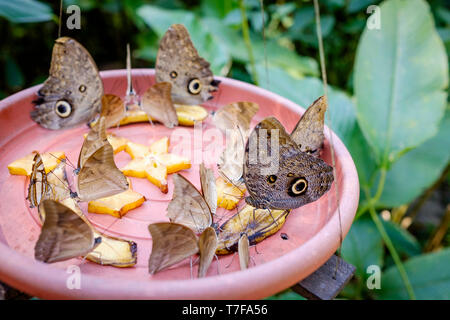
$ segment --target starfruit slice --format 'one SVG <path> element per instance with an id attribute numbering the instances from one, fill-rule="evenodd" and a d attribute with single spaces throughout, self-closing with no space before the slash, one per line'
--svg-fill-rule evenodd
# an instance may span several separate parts
<path id="1" fill-rule="evenodd" d="M 244 183 L 236 186 L 226 181 L 221 177 L 216 178 L 217 201 L 217 205 L 228 210 L 231 210 L 235 208 L 239 202 L 243 197 L 246 190 Z"/>
<path id="2" fill-rule="evenodd" d="M 129 185 L 129 189 L 127 191 L 108 197 L 95 200 L 88 203 L 88 211 L 92 213 L 103 214 L 108 214 L 118 218 L 121 218 L 129 211 L 141 206 L 146 200 L 144 196 L 139 193 L 132 190 L 131 182 L 128 178 Z"/>
<path id="3" fill-rule="evenodd" d="M 14 161 L 8 165 L 8 169 L 11 175 L 19 175 L 30 176 L 32 171 L 33 161 L 35 156 L 37 152 L 35 151 L 24 157 Z M 40 154 L 43 161 L 46 173 L 47 173 L 56 168 L 61 161 L 66 157 L 64 152 L 58 151 L 53 152 L 48 152 Z"/>

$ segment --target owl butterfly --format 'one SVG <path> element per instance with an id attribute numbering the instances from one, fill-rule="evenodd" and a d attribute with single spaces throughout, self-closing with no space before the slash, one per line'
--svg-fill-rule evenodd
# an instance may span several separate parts
<path id="1" fill-rule="evenodd" d="M 182 176 L 178 174 L 173 175 L 175 189 L 173 198 L 167 209 L 167 215 L 171 222 L 151 224 L 149 227 L 153 242 L 152 251 L 149 262 L 149 272 L 152 274 L 181 261 L 197 253 L 200 253 L 200 258 L 198 276 L 203 277 L 210 265 L 215 254 L 218 242 L 215 228 L 213 226 L 213 214 L 215 213 L 217 205 L 217 196 L 214 177 L 212 170 L 206 168 L 202 163 L 200 166 L 200 177 L 202 189 L 202 194 L 187 180 Z M 196 234 L 201 234 L 198 238 Z"/>
<path id="2" fill-rule="evenodd" d="M 218 162 L 219 171 L 228 181 L 237 186 L 240 185 L 243 172 L 244 149 L 250 128 L 250 124 L 252 119 L 259 109 L 259 105 L 251 102 L 237 102 L 235 103 L 229 104 L 216 111 L 213 116 L 213 122 L 218 128 L 227 133 L 227 144 Z"/>
<path id="3" fill-rule="evenodd" d="M 219 80 L 214 80 L 210 65 L 206 60 L 200 57 L 192 42 L 189 34 L 186 28 L 180 24 L 173 24 L 166 32 L 160 42 L 155 66 L 157 82 L 169 82 L 172 86 L 171 95 L 174 103 L 193 105 L 202 103 L 213 98 L 211 93 L 218 90 Z"/>
<path id="4" fill-rule="evenodd" d="M 40 236 L 35 246 L 35 259 L 43 262 L 50 263 L 61 261 L 86 255 L 94 249 L 101 242 L 101 238 L 95 238 L 92 228 L 70 208 L 56 201 L 45 199 L 39 206 L 40 215 L 45 217 Z"/>
<path id="5" fill-rule="evenodd" d="M 34 101 L 35 105 L 34 109 L 31 113 L 32 120 L 45 128 L 54 130 L 71 128 L 86 123 L 90 122 L 101 109 L 101 99 L 103 95 L 103 84 L 96 65 L 93 59 L 86 49 L 79 43 L 75 40 L 67 37 L 63 37 L 57 39 L 53 48 L 49 77 L 38 92 L 38 98 Z"/>
<path id="6" fill-rule="evenodd" d="M 128 190 L 129 185 L 127 180 L 123 173 L 118 169 L 114 161 L 114 156 L 113 149 L 106 136 L 106 119 L 101 117 L 97 126 L 91 129 L 84 142 L 80 152 L 78 163 L 78 194 L 81 201 L 90 201 L 114 195 Z"/>
<path id="7" fill-rule="evenodd" d="M 291 135 L 292 140 L 298 145 L 301 151 L 305 152 L 318 157 L 323 146 L 324 136 L 324 118 L 327 107 L 327 100 L 326 96 L 322 96 L 313 102 L 303 115 L 292 132 Z"/>
<path id="8" fill-rule="evenodd" d="M 244 181 L 250 196 L 245 199 L 247 203 L 256 208 L 271 209 L 294 209 L 316 200 L 329 190 L 333 181 L 333 168 L 322 160 L 302 151 L 287 132 L 278 120 L 273 117 L 268 117 L 258 124 L 250 135 L 245 148 L 244 165 Z"/>

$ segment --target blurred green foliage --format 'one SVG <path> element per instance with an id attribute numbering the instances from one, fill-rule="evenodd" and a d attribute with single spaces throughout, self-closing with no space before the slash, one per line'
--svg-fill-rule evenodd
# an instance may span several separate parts
<path id="1" fill-rule="evenodd" d="M 360 207 L 355 221 L 342 246 L 342 256 L 357 267 L 356 277 L 341 294 L 340 298 L 393 298 L 450 299 L 448 234 L 439 243 L 444 249 L 429 254 L 427 244 L 438 226 L 431 226 L 426 232 L 416 232 L 403 226 L 401 217 L 395 218 L 394 212 L 406 212 L 406 208 L 437 182 L 449 185 L 450 179 L 441 176 L 450 159 L 450 113 L 448 101 L 448 53 L 450 49 L 450 7 L 443 0 L 320 0 L 321 22 L 328 78 L 331 87 L 329 95 L 331 125 L 350 151 L 357 167 L 361 188 Z M 264 1 L 263 11 L 260 0 L 242 0 L 244 12 L 240 6 L 240 0 L 151 0 L 64 0 L 64 7 L 74 4 L 80 6 L 82 14 L 82 30 L 62 30 L 62 35 L 76 38 L 91 52 L 101 70 L 125 68 L 126 44 L 130 42 L 133 53 L 133 67 L 153 68 L 160 37 L 172 23 L 182 23 L 187 27 L 200 54 L 210 61 L 213 73 L 253 83 L 279 94 L 305 107 L 323 93 L 318 60 L 318 44 L 312 0 L 283 1 L 277 0 Z M 47 76 L 53 42 L 57 36 L 59 1 L 18 0 L 14 1 L 0 0 L 0 99 L 28 86 L 42 82 Z M 369 290 L 366 285 L 367 267 L 375 263 L 383 269 L 381 290 Z M 369 16 L 367 9 L 371 5 L 381 5 L 381 30 L 368 30 L 365 25 Z M 243 12 L 248 20 L 251 55 L 243 33 Z M 271 298 L 276 299 L 303 299 L 289 290 Z M 386 209 L 391 212 L 393 219 L 387 222 L 379 218 L 378 212 Z"/>

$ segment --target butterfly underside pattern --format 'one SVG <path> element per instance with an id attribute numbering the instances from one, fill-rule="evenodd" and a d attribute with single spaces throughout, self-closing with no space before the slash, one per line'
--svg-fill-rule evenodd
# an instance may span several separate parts
<path id="1" fill-rule="evenodd" d="M 167 215 L 171 222 L 178 223 L 188 227 L 197 233 L 201 233 L 208 227 L 212 225 L 212 216 L 210 208 L 204 198 L 200 193 L 189 181 L 179 174 L 173 174 L 174 189 L 173 198 L 170 202 L 167 209 Z"/>
<path id="2" fill-rule="evenodd" d="M 217 91 L 220 81 L 214 79 L 209 63 L 199 55 L 191 40 L 187 30 L 182 24 L 174 24 L 169 28 L 160 41 L 155 67 L 156 77 L 156 82 L 169 82 L 172 86 L 172 99 L 174 103 L 193 105 L 200 104 L 213 98 L 212 92 Z"/>
<path id="3" fill-rule="evenodd" d="M 326 96 L 322 96 L 315 101 L 311 105 L 305 112 L 292 132 L 291 135 L 292 140 L 299 146 L 300 150 L 318 157 L 323 146 L 324 136 L 324 119 L 327 108 L 327 100 Z"/>
<path id="4" fill-rule="evenodd" d="M 79 43 L 75 40 L 67 37 L 63 37 L 57 39 L 53 48 L 49 77 L 38 92 L 38 97 L 35 101 L 35 107 L 31 114 L 31 119 L 46 128 L 54 130 L 71 128 L 86 123 L 90 122 L 101 109 L 101 99 L 103 95 L 103 84 L 96 65 L 93 59 L 86 49 Z"/>
<path id="5" fill-rule="evenodd" d="M 238 249 L 239 259 L 241 270 L 244 270 L 248 268 L 249 264 L 250 257 L 249 252 L 249 240 L 246 234 L 242 234 L 241 238 L 239 240 L 238 245 Z"/>
<path id="6" fill-rule="evenodd" d="M 146 112 L 149 117 L 153 118 L 162 123 L 168 128 L 172 128 L 178 125 L 178 119 L 175 107 L 172 102 L 171 93 L 172 85 L 168 82 L 161 82 L 153 85 L 143 94 L 141 104 L 141 108 Z"/>
<path id="7" fill-rule="evenodd" d="M 92 228 L 72 210 L 59 202 L 52 200 L 44 200 L 41 204 L 39 209 L 44 211 L 43 215 L 45 219 L 40 236 L 35 246 L 35 256 L 36 260 L 42 261 L 47 263 L 51 263 L 77 257 L 86 255 L 95 248 L 96 242 Z"/>
<path id="8" fill-rule="evenodd" d="M 227 139 L 227 143 L 226 147 L 222 153 L 217 164 L 219 169 L 219 173 L 224 177 L 226 181 L 238 186 L 242 183 L 241 180 L 243 173 L 243 167 L 245 144 L 249 134 L 250 124 L 252 119 L 259 109 L 259 105 L 251 102 L 237 102 L 235 103 L 229 104 L 216 111 L 213 116 L 213 121 L 216 126 L 224 132 L 226 132 Z"/>
<path id="9" fill-rule="evenodd" d="M 106 128 L 109 128 L 118 125 L 125 115 L 125 107 L 123 102 L 121 98 L 115 95 L 111 94 L 106 94 L 101 98 L 102 104 L 102 108 L 101 112 L 100 117 L 104 117 L 106 120 Z"/>
<path id="10" fill-rule="evenodd" d="M 38 207 L 41 201 L 45 198 L 48 191 L 49 185 L 47 181 L 47 176 L 43 162 L 43 161 L 39 153 L 35 154 L 32 170 L 30 177 L 30 183 L 28 189 L 28 194 L 27 198 L 30 203 L 30 208 Z"/>
<path id="11" fill-rule="evenodd" d="M 332 167 L 320 159 L 301 151 L 297 145 L 291 138 L 279 121 L 272 116 L 261 121 L 255 128 L 246 144 L 244 166 L 244 180 L 250 196 L 245 199 L 247 203 L 257 208 L 270 209 L 294 209 L 316 200 L 329 190 L 333 181 Z M 274 139 L 275 145 L 272 145 Z"/>
<path id="12" fill-rule="evenodd" d="M 78 168 L 81 169 L 84 165 L 87 160 L 98 150 L 103 146 L 109 143 L 107 139 L 106 130 L 106 123 L 107 121 L 105 117 L 101 117 L 95 127 L 91 128 L 91 129 L 83 142 L 82 148 L 81 148 L 78 160 Z"/>
<path id="13" fill-rule="evenodd" d="M 175 223 L 155 223 L 148 226 L 152 239 L 152 250 L 149 262 L 149 273 L 153 274 L 181 261 L 195 254 L 199 251 L 198 242 L 198 238 L 192 230 L 183 225 Z"/>

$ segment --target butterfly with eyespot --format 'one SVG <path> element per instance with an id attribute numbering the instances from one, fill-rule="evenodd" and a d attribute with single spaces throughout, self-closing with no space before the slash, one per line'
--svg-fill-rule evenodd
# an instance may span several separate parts
<path id="1" fill-rule="evenodd" d="M 153 274 L 198 253 L 200 254 L 198 277 L 204 277 L 213 259 L 218 243 L 216 232 L 213 221 L 213 213 L 215 213 L 217 205 L 217 196 L 213 172 L 202 163 L 200 166 L 200 177 L 202 189 L 201 194 L 189 181 L 179 174 L 173 176 L 175 188 L 173 198 L 167 209 L 167 215 L 171 222 L 150 224 L 148 228 L 152 236 L 153 245 L 149 263 L 149 272 Z M 200 234 L 199 238 L 196 234 Z"/>
<path id="2" fill-rule="evenodd" d="M 333 169 L 324 161 L 301 150 L 277 119 L 273 117 L 268 117 L 259 123 L 252 132 L 245 147 L 244 168 L 243 178 L 250 196 L 244 199 L 251 206 L 264 209 L 293 209 L 317 200 L 330 189 L 333 181 Z"/>
<path id="3" fill-rule="evenodd" d="M 82 45 L 72 38 L 66 37 L 61 37 L 56 40 L 53 48 L 49 77 L 38 92 L 38 98 L 34 102 L 35 106 L 31 114 L 32 120 L 45 128 L 54 130 L 71 128 L 86 123 L 90 122 L 101 109 L 101 99 L 103 95 L 103 84 L 96 65 L 93 59 L 89 53 Z"/>
<path id="4" fill-rule="evenodd" d="M 155 67 L 157 82 L 169 82 L 172 86 L 171 93 L 173 102 L 176 103 L 193 105 L 202 103 L 213 98 L 211 93 L 217 91 L 220 81 L 214 79 L 209 63 L 199 55 L 191 40 L 190 36 L 186 28 L 180 24 L 173 24 L 166 32 L 160 42 Z"/>

